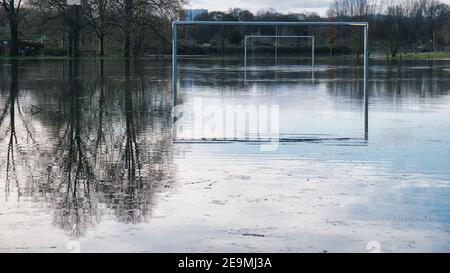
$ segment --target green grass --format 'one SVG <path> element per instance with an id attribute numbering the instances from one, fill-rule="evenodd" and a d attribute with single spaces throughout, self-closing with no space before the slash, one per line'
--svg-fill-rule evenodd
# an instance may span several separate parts
<path id="1" fill-rule="evenodd" d="M 16 59 L 25 60 L 40 59 L 45 60 L 62 59 L 66 59 L 66 57 L 62 56 L 23 56 L 11 57 L 8 55 L 0 55 L 0 60 L 5 60 Z"/>
<path id="2" fill-rule="evenodd" d="M 23 56 L 11 57 L 8 55 L 0 55 L 0 60 L 9 60 L 13 59 L 24 60 L 63 60 L 70 59 L 66 56 L 47 56 L 43 55 L 31 56 Z M 85 60 L 94 60 L 98 59 L 111 60 L 119 59 L 121 60 L 126 59 L 122 56 L 118 55 L 110 55 L 108 56 L 102 56 L 104 57 L 96 56 L 82 56 L 78 59 Z M 136 59 L 163 59 L 161 58 L 171 59 L 171 57 L 169 56 L 166 56 L 162 57 L 139 57 Z M 131 59 L 135 59 L 133 58 L 128 58 Z"/>
<path id="3" fill-rule="evenodd" d="M 61 60 L 70 59 L 66 56 L 62 56 L 46 55 L 43 54 L 31 56 L 22 56 L 12 57 L 7 54 L 5 55 L 0 55 L 0 60 L 8 60 L 12 59 L 25 60 Z M 87 56 L 82 56 L 78 59 L 86 60 L 105 59 L 122 59 L 124 58 L 118 55 L 111 55 L 100 57 L 101 56 L 85 55 Z"/>
<path id="4" fill-rule="evenodd" d="M 450 52 L 431 52 L 429 53 L 406 53 L 398 54 L 395 58 L 389 57 L 389 59 L 398 60 L 415 60 L 438 59 L 450 59 Z M 8 55 L 0 55 L 0 60 L 20 59 L 21 60 L 64 60 L 69 58 L 65 56 L 47 56 L 43 55 L 37 56 L 25 56 L 11 57 Z M 353 55 L 336 55 L 331 57 L 329 56 L 322 55 L 320 56 L 316 56 L 316 60 L 326 60 L 354 58 L 356 57 Z M 83 60 L 108 59 L 125 59 L 119 55 L 110 55 L 102 57 L 96 56 L 83 56 L 79 58 Z M 217 59 L 224 59 L 219 56 L 191 56 L 185 55 L 184 57 L 181 53 L 179 57 L 190 58 Z M 163 58 L 170 59 L 170 56 L 164 56 L 162 57 L 138 57 L 138 59 L 152 59 L 156 58 L 160 59 Z M 241 59 L 241 56 L 226 56 L 225 59 L 229 60 L 236 59 Z M 373 55 L 369 58 L 379 59 L 386 58 L 386 56 L 380 55 Z"/>
<path id="5" fill-rule="evenodd" d="M 427 53 L 414 53 L 400 54 L 396 57 L 393 59 L 411 59 L 409 60 L 418 59 L 450 59 L 450 52 L 431 52 Z"/>

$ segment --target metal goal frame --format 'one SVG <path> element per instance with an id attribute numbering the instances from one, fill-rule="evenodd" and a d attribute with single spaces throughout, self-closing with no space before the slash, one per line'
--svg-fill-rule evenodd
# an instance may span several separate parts
<path id="1" fill-rule="evenodd" d="M 307 26 L 323 27 L 330 26 L 343 26 L 364 28 L 364 77 L 363 90 L 365 113 L 365 139 L 368 140 L 368 103 L 369 71 L 369 22 L 282 22 L 276 21 L 278 22 L 244 21 L 179 21 L 177 20 L 172 22 L 172 86 L 173 84 L 172 94 L 173 108 L 175 108 L 177 101 L 178 84 L 177 43 L 177 32 L 178 26 L 210 25 L 211 26 L 288 26 L 292 27 Z"/>

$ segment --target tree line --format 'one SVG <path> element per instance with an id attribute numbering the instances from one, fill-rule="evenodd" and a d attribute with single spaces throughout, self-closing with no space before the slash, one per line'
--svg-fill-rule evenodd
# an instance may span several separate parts
<path id="1" fill-rule="evenodd" d="M 175 18 L 179 16 L 186 1 L 182 0 L 82 0 L 79 6 L 68 5 L 66 0 L 1 0 L 3 9 L 0 13 L 0 22 L 7 21 L 10 31 L 10 55 L 15 56 L 19 55 L 20 36 L 27 37 L 39 35 L 44 36 L 53 41 L 58 41 L 50 51 L 68 51 L 69 56 L 78 57 L 80 50 L 77 46 L 81 44 L 84 50 L 96 51 L 101 56 L 105 55 L 106 47 L 112 54 L 121 54 L 125 57 L 139 56 L 144 47 L 153 47 L 158 48 L 166 45 L 171 22 Z"/>
<path id="2" fill-rule="evenodd" d="M 349 20 L 353 19 L 369 21 L 371 28 L 371 39 L 372 47 L 382 49 L 394 57 L 400 52 L 413 52 L 443 50 L 450 50 L 450 6 L 438 0 L 335 0 L 332 4 L 328 12 L 328 17 L 337 20 Z"/>
<path id="3" fill-rule="evenodd" d="M 387 54 L 395 58 L 400 53 L 412 53 L 438 51 L 450 51 L 450 6 L 438 0 L 334 0 L 329 7 L 326 17 L 322 17 L 315 13 L 298 13 L 282 14 L 273 9 L 264 9 L 255 13 L 237 8 L 224 12 L 215 12 L 205 13 L 197 17 L 196 20 L 251 21 L 339 21 L 359 21 L 370 22 L 370 53 Z M 314 35 L 316 39 L 317 54 L 338 53 L 348 54 L 350 52 L 356 55 L 362 54 L 363 46 L 363 37 L 361 29 L 345 27 L 294 27 L 229 27 L 225 28 L 210 26 L 202 26 L 193 28 L 186 27 L 181 33 L 182 50 L 188 53 L 193 51 L 199 54 L 206 51 L 198 46 L 207 44 L 212 46 L 219 54 L 232 49 L 233 45 L 242 45 L 244 36 L 251 34 L 274 35 Z M 296 45 L 285 46 L 284 51 L 288 53 L 308 52 L 308 48 Z M 283 50 L 282 45 L 279 52 Z"/>
<path id="4" fill-rule="evenodd" d="M 5 21 L 9 24 L 11 38 L 10 55 L 15 56 L 19 54 L 19 38 L 38 35 L 45 36 L 51 41 L 44 50 L 51 55 L 65 55 L 79 57 L 80 49 L 100 55 L 121 55 L 125 57 L 136 57 L 144 55 L 170 54 L 171 42 L 171 22 L 177 18 L 183 18 L 183 9 L 188 0 L 81 0 L 81 6 L 68 6 L 65 0 L 0 0 L 3 8 L 0 12 L 0 22 Z M 264 9 L 254 13 L 236 7 L 225 12 L 215 11 L 199 15 L 194 20 L 255 21 L 368 21 L 370 25 L 370 38 L 371 52 L 382 52 L 394 57 L 401 52 L 413 52 L 450 50 L 450 6 L 438 0 L 333 0 L 325 18 L 315 13 L 296 13 L 282 14 L 273 9 Z M 319 52 L 332 51 L 351 52 L 360 55 L 362 48 L 362 36 L 359 30 L 334 27 L 318 28 L 294 28 L 215 27 L 202 26 L 182 28 L 178 35 L 185 53 L 210 53 L 201 46 L 208 44 L 214 53 L 223 54 L 229 48 L 241 46 L 244 35 L 258 33 L 263 34 L 298 35 L 315 34 Z"/>

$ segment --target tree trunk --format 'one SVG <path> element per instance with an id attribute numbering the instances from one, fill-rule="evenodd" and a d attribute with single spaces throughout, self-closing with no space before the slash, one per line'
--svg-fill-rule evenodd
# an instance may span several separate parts
<path id="1" fill-rule="evenodd" d="M 128 32 L 125 33 L 124 50 L 124 56 L 125 58 L 129 58 L 130 56 L 130 36 Z"/>
<path id="2" fill-rule="evenodd" d="M 434 29 L 432 32 L 432 52 L 436 51 L 435 50 L 435 40 L 436 34 Z"/>
<path id="3" fill-rule="evenodd" d="M 80 57 L 80 6 L 76 5 L 74 5 L 75 12 L 74 25 L 75 23 L 74 30 L 74 35 L 73 40 L 74 44 L 73 49 L 73 57 L 77 58 Z"/>
<path id="4" fill-rule="evenodd" d="M 139 53 L 139 38 L 138 36 L 140 35 L 136 35 L 134 40 L 134 44 L 133 57 L 136 58 L 137 58 L 137 57 Z"/>
<path id="5" fill-rule="evenodd" d="M 392 49 L 391 52 L 391 56 L 392 58 L 396 58 L 397 54 L 397 50 L 396 49 Z"/>
<path id="6" fill-rule="evenodd" d="M 221 48 L 222 46 L 221 52 L 223 58 L 225 54 L 225 36 L 224 29 L 222 26 L 221 33 L 222 39 L 222 43 Z"/>
<path id="7" fill-rule="evenodd" d="M 99 43 L 100 51 L 100 56 L 104 56 L 104 37 L 106 36 L 102 33 L 103 34 L 100 34 L 99 41 L 100 45 Z"/>
<path id="8" fill-rule="evenodd" d="M 125 0 L 125 22 L 124 31 L 125 29 L 124 36 L 125 34 L 124 41 L 124 57 L 129 59 L 130 55 L 131 39 L 130 34 L 131 28 L 131 24 L 133 9 L 133 0 Z"/>
<path id="9" fill-rule="evenodd" d="M 18 56 L 19 52 L 19 48 L 18 29 L 18 24 L 16 20 L 12 18 L 10 20 L 10 32 L 11 36 L 10 55 L 11 57 L 15 57 Z"/>
<path id="10" fill-rule="evenodd" d="M 68 56 L 70 59 L 73 55 L 73 31 L 71 30 L 69 34 L 68 41 Z"/>

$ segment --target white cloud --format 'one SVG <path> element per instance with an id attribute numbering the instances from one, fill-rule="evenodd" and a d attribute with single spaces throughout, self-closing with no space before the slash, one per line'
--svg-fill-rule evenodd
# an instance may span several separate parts
<path id="1" fill-rule="evenodd" d="M 237 7 L 250 10 L 253 12 L 255 12 L 260 9 L 267 8 L 273 8 L 280 12 L 288 13 L 289 12 L 314 11 L 324 14 L 328 8 L 332 0 L 303 0 L 299 1 L 291 0 L 232 0 L 225 1 L 208 0 L 191 0 L 190 6 L 194 8 L 204 8 L 208 9 L 212 11 L 214 10 L 225 11 L 230 8 Z"/>

